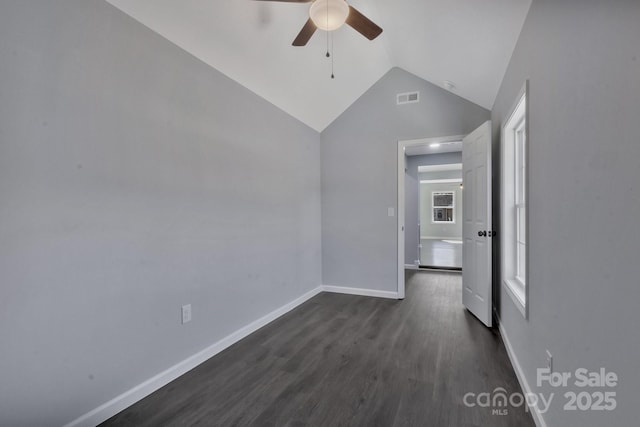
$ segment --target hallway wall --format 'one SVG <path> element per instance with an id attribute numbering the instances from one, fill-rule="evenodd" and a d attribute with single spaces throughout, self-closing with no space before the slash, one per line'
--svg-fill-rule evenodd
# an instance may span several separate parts
<path id="1" fill-rule="evenodd" d="M 462 190 L 459 183 L 436 183 L 432 184 L 424 183 L 420 183 L 420 212 L 421 238 L 425 238 L 440 239 L 444 238 L 449 239 L 462 240 L 463 210 Z M 432 193 L 438 191 L 450 191 L 454 192 L 454 223 L 450 224 L 438 223 L 432 223 L 433 213 Z M 460 178 L 462 178 L 462 171 L 459 171 Z"/>

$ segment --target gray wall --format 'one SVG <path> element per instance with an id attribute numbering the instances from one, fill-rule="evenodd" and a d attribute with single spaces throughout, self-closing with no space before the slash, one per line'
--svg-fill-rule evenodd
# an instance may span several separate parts
<path id="1" fill-rule="evenodd" d="M 326 129 L 321 133 L 322 177 L 322 226 L 323 284 L 389 291 L 397 291 L 397 217 L 387 217 L 387 207 L 397 207 L 397 140 L 467 134 L 489 119 L 490 112 L 398 68 L 393 68 Z M 396 93 L 420 90 L 420 103 L 396 106 Z"/>
<path id="2" fill-rule="evenodd" d="M 420 186 L 419 181 L 425 174 L 418 173 L 418 166 L 462 163 L 462 152 L 452 152 L 447 153 L 410 156 L 406 156 L 405 193 L 405 264 L 413 264 L 418 258 L 419 233 L 420 213 Z"/>
<path id="3" fill-rule="evenodd" d="M 640 1 L 534 0 L 492 112 L 494 131 L 494 162 L 499 162 L 499 131 L 525 79 L 530 78 L 529 199 L 529 320 L 524 319 L 503 289 L 499 290 L 499 314 L 504 328 L 530 385 L 537 391 L 556 392 L 553 408 L 544 416 L 548 426 L 637 426 L 637 404 L 640 393 L 640 374 L 638 358 L 640 351 L 640 294 L 638 260 L 640 249 L 640 229 L 637 224 L 640 216 L 640 125 Z M 545 348 L 553 353 L 555 371 L 572 371 L 581 367 L 593 370 L 603 367 L 618 374 L 620 381 L 616 390 L 618 405 L 614 412 L 564 411 L 563 389 L 536 388 L 536 369 L 545 366 Z M 500 213 L 496 202 L 494 214 Z"/>
<path id="4" fill-rule="evenodd" d="M 69 0 L 43 1 L 3 0 L 0 4 L 0 338 L 0 426 L 62 425 L 203 349 L 232 332 L 320 285 L 320 135 L 100 0 Z M 180 325 L 180 305 L 193 304 L 193 322 Z"/>
<path id="5" fill-rule="evenodd" d="M 442 183 L 434 184 L 420 183 L 420 213 L 421 237 L 434 238 L 447 238 L 461 240 L 462 236 L 462 225 L 463 219 L 462 214 L 463 210 L 462 199 L 462 190 L 459 183 Z M 454 191 L 455 195 L 455 202 L 454 217 L 455 223 L 451 224 L 436 223 L 432 223 L 432 191 Z M 459 177 L 462 178 L 462 171 L 454 171 L 458 173 Z"/>

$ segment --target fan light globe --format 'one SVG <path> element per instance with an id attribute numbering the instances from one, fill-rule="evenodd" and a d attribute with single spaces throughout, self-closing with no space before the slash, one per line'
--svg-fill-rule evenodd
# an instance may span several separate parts
<path id="1" fill-rule="evenodd" d="M 311 5 L 309 14 L 311 19 L 318 28 L 325 31 L 332 31 L 337 29 L 344 24 L 349 14 L 349 7 L 344 0 L 317 0 Z"/>

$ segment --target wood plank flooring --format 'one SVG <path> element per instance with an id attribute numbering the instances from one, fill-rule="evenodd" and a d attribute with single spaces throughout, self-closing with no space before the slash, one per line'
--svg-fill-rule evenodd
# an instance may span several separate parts
<path id="1" fill-rule="evenodd" d="M 461 306 L 461 276 L 456 273 L 416 271 L 407 273 L 406 299 L 402 301 L 326 293 L 321 294 L 251 335 L 102 424 L 106 426 L 340 426 L 535 427 L 530 415 L 521 408 L 508 408 L 508 416 L 492 415 L 491 408 L 465 407 L 462 397 L 469 392 L 491 392 L 500 386 L 509 393 L 521 391 L 499 335 L 496 331 L 487 329 Z"/>

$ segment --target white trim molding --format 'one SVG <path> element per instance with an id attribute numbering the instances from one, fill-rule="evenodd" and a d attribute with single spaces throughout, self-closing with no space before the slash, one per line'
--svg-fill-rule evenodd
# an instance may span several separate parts
<path id="1" fill-rule="evenodd" d="M 461 183 L 463 182 L 462 178 L 444 178 L 442 179 L 430 179 L 420 180 L 421 185 L 422 184 L 436 184 L 455 183 Z"/>
<path id="2" fill-rule="evenodd" d="M 87 413 L 69 423 L 64 427 L 93 427 L 103 422 L 189 371 L 257 330 L 290 311 L 323 291 L 323 287 L 319 286 L 275 310 L 236 331 L 203 350 L 182 361 Z"/>
<path id="3" fill-rule="evenodd" d="M 524 393 L 534 393 L 534 392 L 529 385 L 523 370 L 514 352 L 505 330 L 496 312 L 496 316 L 498 320 L 500 334 L 504 343 L 509 358 L 516 374 L 516 376 Z M 538 407 L 529 405 L 529 410 L 537 427 L 548 427 Z"/>
<path id="4" fill-rule="evenodd" d="M 369 289 L 348 287 L 327 285 L 323 285 L 322 290 L 326 292 L 335 293 L 354 295 L 374 297 L 393 299 L 399 299 L 397 292 L 376 290 Z"/>
<path id="5" fill-rule="evenodd" d="M 523 284 L 517 281 L 514 277 L 513 279 L 507 279 L 503 280 L 503 287 L 513 300 L 514 304 L 526 320 L 527 316 L 527 308 L 525 296 L 525 289 Z"/>
<path id="6" fill-rule="evenodd" d="M 501 160 L 500 174 L 501 178 L 500 190 L 501 230 L 500 244 L 501 250 L 501 282 L 507 293 L 525 319 L 528 319 L 528 296 L 530 284 L 528 278 L 528 240 L 529 240 L 527 199 L 529 180 L 527 176 L 529 170 L 527 153 L 529 145 L 529 82 L 526 80 L 518 95 L 508 118 L 502 127 L 500 144 Z"/>
<path id="7" fill-rule="evenodd" d="M 436 240 L 462 240 L 462 238 L 461 236 L 455 237 L 450 237 L 452 236 L 447 237 L 439 236 L 420 236 L 420 239 L 423 240 L 427 239 Z"/>

